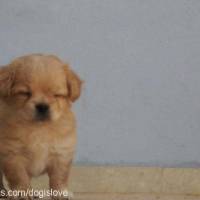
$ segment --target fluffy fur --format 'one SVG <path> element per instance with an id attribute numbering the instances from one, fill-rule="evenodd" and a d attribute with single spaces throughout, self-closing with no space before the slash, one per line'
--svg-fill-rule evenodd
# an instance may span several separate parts
<path id="1" fill-rule="evenodd" d="M 81 80 L 68 66 L 55 56 L 49 55 L 34 54 L 17 58 L 8 65 L 0 68 L 0 167 L 8 182 L 11 189 L 20 189 L 25 190 L 30 188 L 30 184 L 31 178 L 42 174 L 47 173 L 49 177 L 49 184 L 51 189 L 61 190 L 65 189 L 67 185 L 67 181 L 75 147 L 76 141 L 76 127 L 75 118 L 71 109 L 71 104 L 80 97 L 81 89 Z M 41 104 L 49 106 L 48 117 L 38 117 L 36 106 Z"/>

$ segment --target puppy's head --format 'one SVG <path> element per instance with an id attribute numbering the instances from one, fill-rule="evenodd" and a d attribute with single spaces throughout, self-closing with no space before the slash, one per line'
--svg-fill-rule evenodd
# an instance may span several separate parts
<path id="1" fill-rule="evenodd" d="M 35 54 L 22 57 L 16 59 L 7 66 L 0 68 L 0 98 L 8 105 L 6 109 L 9 109 L 16 118 L 20 118 L 27 121 L 39 121 L 41 122 L 50 120 L 54 121 L 57 120 L 65 114 L 70 108 L 71 103 L 78 99 L 80 95 L 81 91 L 81 81 L 77 74 L 72 71 L 67 64 L 64 64 L 61 60 L 54 56 L 48 55 Z"/>

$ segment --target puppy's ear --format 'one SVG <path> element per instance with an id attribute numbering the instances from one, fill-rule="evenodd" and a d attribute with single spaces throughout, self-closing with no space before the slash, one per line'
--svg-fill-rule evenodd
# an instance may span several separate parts
<path id="1" fill-rule="evenodd" d="M 68 65 L 64 65 L 64 69 L 66 76 L 68 92 L 68 96 L 69 98 L 72 102 L 76 101 L 79 97 L 81 93 L 81 89 L 82 83 L 83 82 L 75 72 L 70 69 Z"/>
<path id="2" fill-rule="evenodd" d="M 7 66 L 3 66 L 1 67 L 0 68 L 0 97 L 5 97 L 9 95 L 10 95 L 12 84 L 13 86 L 14 78 L 14 74 L 13 70 L 9 67 Z"/>

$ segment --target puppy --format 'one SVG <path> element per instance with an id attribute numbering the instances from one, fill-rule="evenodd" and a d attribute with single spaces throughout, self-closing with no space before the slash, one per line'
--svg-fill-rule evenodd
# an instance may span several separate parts
<path id="1" fill-rule="evenodd" d="M 71 109 L 71 105 L 79 98 L 81 91 L 81 80 L 68 66 L 55 56 L 38 54 L 33 54 L 17 58 L 8 65 L 0 68 L 0 167 L 2 172 L 5 176 L 9 184 L 10 189 L 15 190 L 26 190 L 30 188 L 30 184 L 31 178 L 47 173 L 49 177 L 49 183 L 50 189 L 61 191 L 66 189 L 70 168 L 72 162 L 76 141 L 76 124 L 74 115 Z M 3 187 L 2 180 L 0 186 Z M 0 173 L 0 178 L 3 176 Z"/>

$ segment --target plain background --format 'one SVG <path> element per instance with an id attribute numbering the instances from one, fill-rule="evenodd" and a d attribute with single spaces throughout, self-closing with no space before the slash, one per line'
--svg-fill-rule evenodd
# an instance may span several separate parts
<path id="1" fill-rule="evenodd" d="M 164 166 L 172 166 L 193 167 L 200 166 L 200 0 L 194 0 L 53 0 L 0 0 L 0 64 L 5 64 L 15 57 L 26 54 L 38 52 L 55 54 L 70 62 L 74 69 L 85 82 L 82 98 L 74 105 L 78 120 L 78 144 L 76 162 L 84 164 L 102 164 Z"/>

